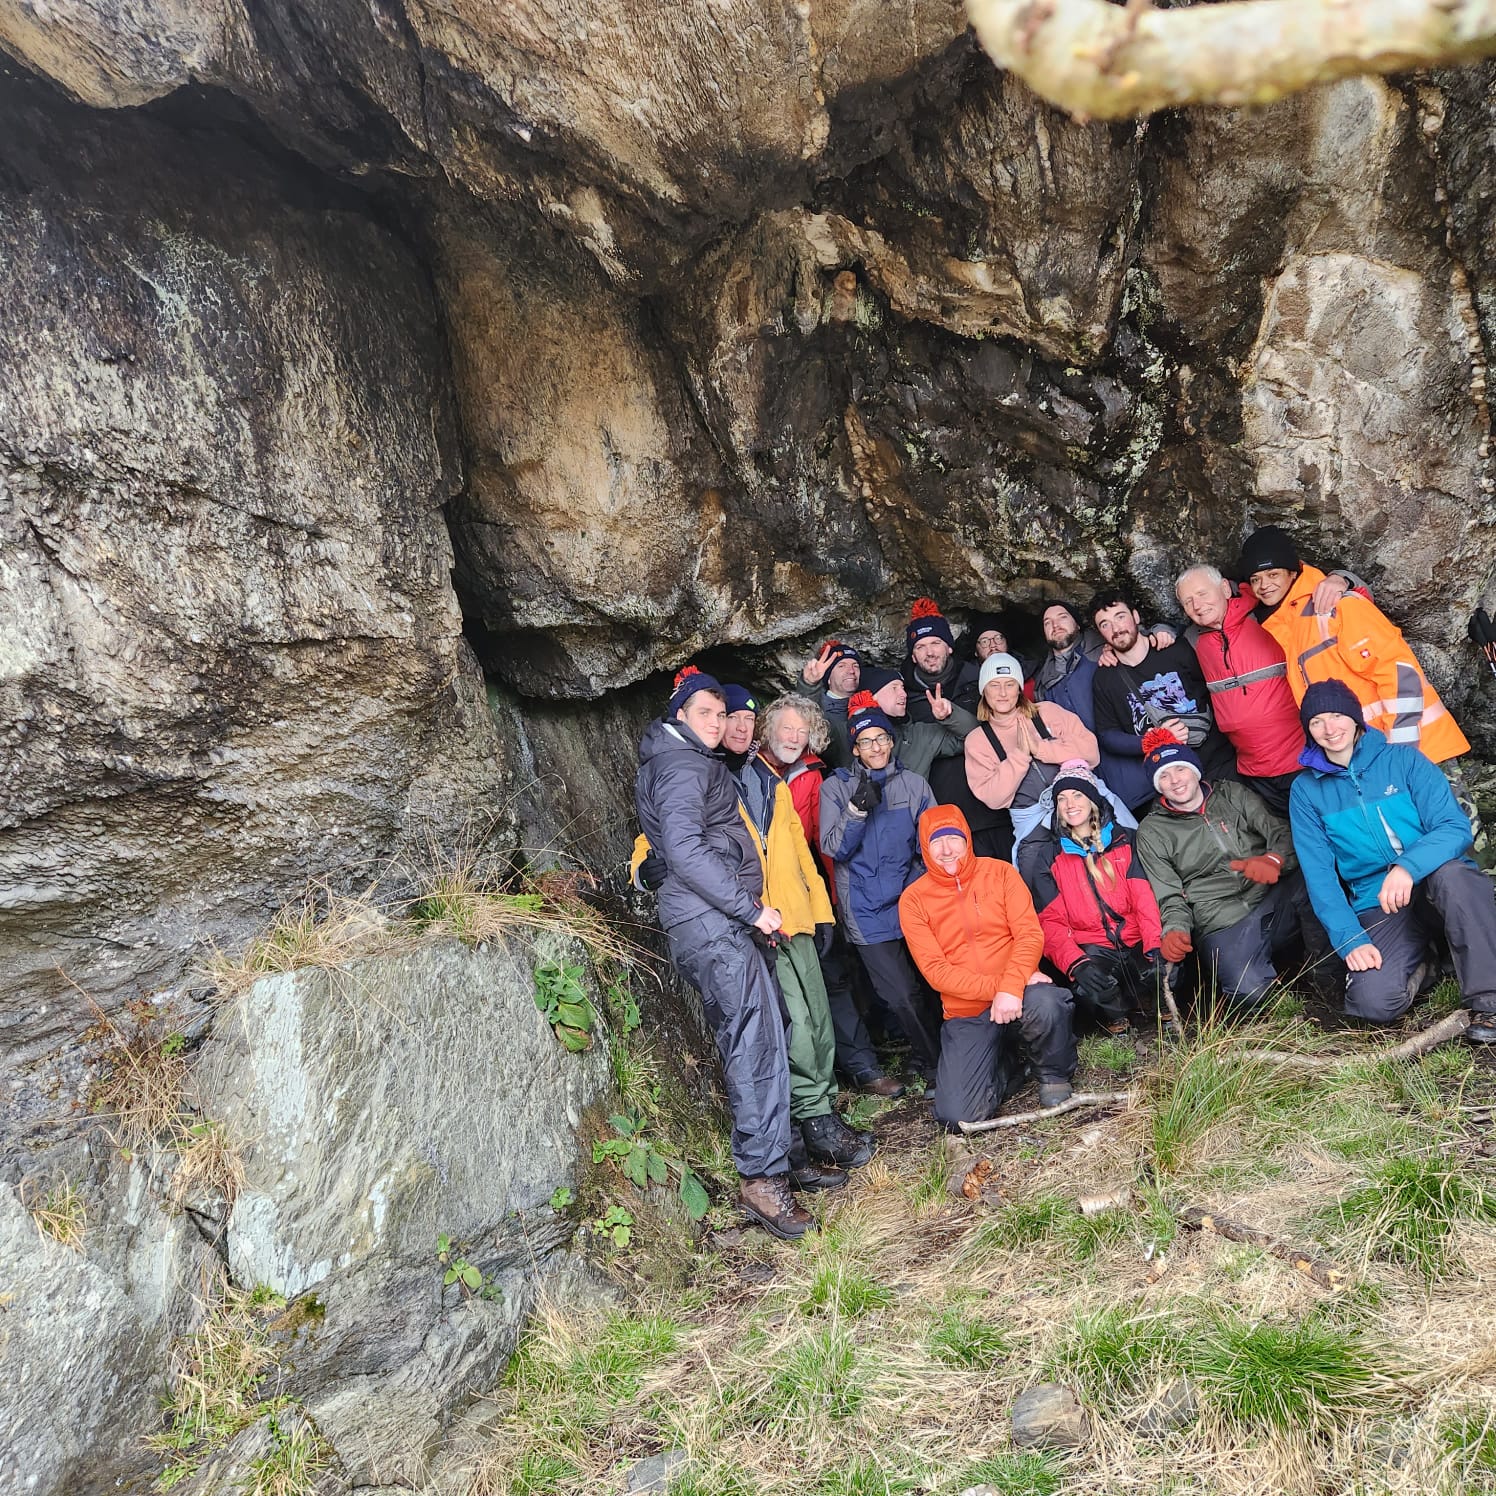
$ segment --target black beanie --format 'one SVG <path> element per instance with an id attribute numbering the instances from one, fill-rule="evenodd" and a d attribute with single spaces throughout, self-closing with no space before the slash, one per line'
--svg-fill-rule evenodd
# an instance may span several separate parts
<path id="1" fill-rule="evenodd" d="M 1301 702 L 1300 716 L 1305 735 L 1309 736 L 1309 723 L 1317 715 L 1324 713 L 1337 713 L 1350 717 L 1359 724 L 1364 724 L 1365 718 L 1360 700 L 1346 683 L 1337 679 L 1329 679 L 1309 685 Z"/>
<path id="2" fill-rule="evenodd" d="M 1259 528 L 1244 541 L 1238 571 L 1244 580 L 1256 572 L 1281 568 L 1297 574 L 1303 567 L 1293 538 L 1281 527 L 1270 525 Z"/>

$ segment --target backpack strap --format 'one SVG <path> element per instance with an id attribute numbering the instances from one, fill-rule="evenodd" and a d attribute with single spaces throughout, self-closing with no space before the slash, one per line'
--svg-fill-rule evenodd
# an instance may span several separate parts
<path id="1" fill-rule="evenodd" d="M 980 725 L 995 753 L 1000 763 L 1007 761 L 1008 756 L 1000 740 L 989 722 L 984 721 Z"/>

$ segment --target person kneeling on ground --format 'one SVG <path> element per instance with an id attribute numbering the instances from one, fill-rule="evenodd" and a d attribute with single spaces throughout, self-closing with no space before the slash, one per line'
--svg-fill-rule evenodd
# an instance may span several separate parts
<path id="1" fill-rule="evenodd" d="M 837 904 L 846 936 L 857 950 L 875 992 L 892 1014 L 910 1044 L 910 1066 L 927 1081 L 934 1077 L 940 1040 L 930 1003 L 905 949 L 899 919 L 899 898 L 919 873 L 918 820 L 935 801 L 927 782 L 895 761 L 893 726 L 866 692 L 853 699 L 849 715 L 853 753 L 859 765 L 856 773 L 841 768 L 821 785 L 821 848 L 833 863 Z"/>
<path id="2" fill-rule="evenodd" d="M 635 802 L 643 834 L 666 863 L 656 899 L 675 969 L 699 991 L 718 1047 L 733 1125 L 731 1153 L 742 1180 L 739 1200 L 746 1212 L 775 1235 L 794 1240 L 813 1227 L 814 1218 L 794 1201 L 788 1177 L 791 1141 L 789 1064 L 785 1017 L 764 944 L 782 925 L 778 910 L 764 903 L 764 867 L 741 811 L 737 784 L 717 751 L 726 728 L 727 698 L 718 681 L 689 666 L 679 674 L 665 714 L 647 727 L 640 746 Z"/>
<path id="3" fill-rule="evenodd" d="M 1263 1001 L 1277 975 L 1273 956 L 1292 947 L 1304 916 L 1302 885 L 1289 829 L 1253 791 L 1231 781 L 1212 786 L 1204 780 L 1196 752 L 1160 728 L 1145 735 L 1145 763 L 1160 798 L 1156 811 L 1142 819 L 1135 837 L 1138 854 L 1159 903 L 1163 924 L 1162 953 L 1170 963 L 1180 962 L 1199 945 L 1199 956 L 1214 972 L 1218 994 L 1228 1002 L 1250 1005 Z M 1312 948 L 1323 943 L 1305 923 L 1306 945 Z"/>
<path id="4" fill-rule="evenodd" d="M 1034 899 L 1044 937 L 1044 954 L 1065 975 L 1078 1002 L 1092 1011 L 1108 1034 L 1119 1035 L 1129 1031 L 1129 1010 L 1141 1008 L 1150 1024 L 1158 1019 L 1159 985 L 1167 976 L 1160 948 L 1162 933 L 1158 904 L 1133 848 L 1133 833 L 1116 825 L 1110 803 L 1083 760 L 1063 764 L 1053 785 L 1054 812 L 1050 829 L 1034 832 L 1024 844 L 1020 860 L 1023 877 Z"/>
<path id="5" fill-rule="evenodd" d="M 1470 825 L 1443 773 L 1415 746 L 1389 743 L 1378 729 L 1365 726 L 1358 693 L 1342 680 L 1330 680 L 1309 685 L 1300 708 L 1309 742 L 1301 760 L 1308 771 L 1295 781 L 1290 799 L 1293 834 L 1314 907 L 1346 969 L 1345 1013 L 1368 1021 L 1387 1024 L 1407 1011 L 1419 987 L 1432 934 L 1443 924 L 1464 1003 L 1473 1015 L 1465 1036 L 1473 1043 L 1496 1043 L 1496 905 L 1490 883 L 1466 854 L 1471 844 Z"/>
<path id="6" fill-rule="evenodd" d="M 922 973 L 940 993 L 944 1017 L 934 1108 L 936 1118 L 948 1128 L 993 1117 L 1006 1094 L 1007 1061 L 1014 1028 L 1038 1077 L 1040 1106 L 1055 1106 L 1069 1098 L 1077 1057 L 1071 993 L 1037 971 L 1044 940 L 1030 894 L 1011 864 L 974 855 L 965 818 L 955 806 L 934 806 L 923 813 L 918 827 L 926 872 L 905 891 L 899 902 L 900 920 L 909 949 Z"/>

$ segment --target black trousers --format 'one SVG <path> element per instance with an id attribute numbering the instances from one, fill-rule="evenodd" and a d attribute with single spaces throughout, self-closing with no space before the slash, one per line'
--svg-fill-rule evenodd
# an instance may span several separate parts
<path id="1" fill-rule="evenodd" d="M 1071 991 L 1050 983 L 1031 983 L 1024 989 L 1020 1018 L 1005 1024 L 992 1023 L 989 1014 L 945 1019 L 941 1031 L 941 1053 L 934 1104 L 936 1120 L 950 1127 L 962 1121 L 975 1122 L 992 1117 L 1021 1072 L 1020 1053 L 1026 1057 L 1041 1083 L 1071 1079 L 1078 1063 Z"/>
<path id="2" fill-rule="evenodd" d="M 1088 997 L 1076 989 L 1075 1000 L 1083 1009 L 1110 1025 L 1128 1021 L 1131 1010 L 1139 1009 L 1151 1020 L 1158 1016 L 1160 1000 L 1158 984 L 1163 974 L 1150 965 L 1140 947 L 1125 947 L 1119 950 L 1111 946 L 1083 945 L 1082 951 L 1103 969 L 1110 979 L 1108 989 L 1098 996 Z"/>
<path id="3" fill-rule="evenodd" d="M 857 1005 L 853 988 L 855 971 L 850 946 L 839 924 L 829 954 L 821 958 L 821 969 L 834 1029 L 837 1069 L 854 1083 L 860 1085 L 881 1077 L 883 1072 L 862 1014 Z"/>
<path id="4" fill-rule="evenodd" d="M 909 1043 L 911 1065 L 926 1078 L 936 1073 L 941 1041 L 937 1010 L 913 965 L 903 940 L 856 946 L 859 956 L 877 993 L 892 1012 Z"/>
<path id="5" fill-rule="evenodd" d="M 666 931 L 673 962 L 680 974 L 698 990 L 720 1054 L 727 1097 L 733 1118 L 732 1149 L 735 1166 L 744 1178 L 786 1173 L 791 1140 L 787 1016 L 766 955 L 747 926 L 715 911 L 683 922 Z"/>

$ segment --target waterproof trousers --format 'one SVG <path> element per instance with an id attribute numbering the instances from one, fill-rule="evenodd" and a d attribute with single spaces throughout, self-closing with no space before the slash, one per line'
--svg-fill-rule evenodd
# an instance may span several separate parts
<path id="1" fill-rule="evenodd" d="M 804 933 L 779 940 L 776 953 L 777 978 L 789 1017 L 788 1048 L 790 1115 L 793 1124 L 832 1112 L 837 1091 L 834 1073 L 835 1049 L 831 1016 L 813 937 Z"/>
<path id="2" fill-rule="evenodd" d="M 698 990 L 721 1057 L 726 1093 L 733 1120 L 732 1150 L 735 1166 L 744 1178 L 787 1173 L 791 1131 L 789 1070 L 785 1011 L 765 953 L 751 928 L 714 910 L 672 926 L 666 933 L 673 961 L 680 975 Z"/>
<path id="3" fill-rule="evenodd" d="M 1261 902 L 1245 918 L 1220 931 L 1200 936 L 1198 953 L 1204 978 L 1208 981 L 1213 975 L 1218 996 L 1229 1004 L 1248 1006 L 1262 1003 L 1277 975 L 1274 956 L 1292 945 L 1298 932 L 1302 876 L 1295 871 L 1272 886 Z"/>
<path id="4" fill-rule="evenodd" d="M 1073 995 L 1084 1011 L 1089 1010 L 1095 1018 L 1109 1026 L 1128 1022 L 1131 1010 L 1140 1010 L 1150 1024 L 1156 1020 L 1160 1010 L 1159 982 L 1164 979 L 1164 970 L 1150 965 L 1141 947 L 1127 946 L 1119 948 L 1088 943 L 1080 948 L 1110 979 L 1107 989 L 1088 994 L 1077 989 Z"/>
<path id="5" fill-rule="evenodd" d="M 1416 976 L 1427 955 L 1430 940 L 1442 924 L 1465 1005 L 1476 1013 L 1496 1014 L 1496 902 L 1490 880 L 1472 865 L 1456 858 L 1444 864 L 1416 886 L 1408 907 L 1386 916 L 1377 908 L 1357 915 L 1368 939 L 1381 953 L 1380 969 L 1347 973 L 1345 1007 L 1346 1014 L 1379 1024 L 1393 1021 L 1407 1011 L 1416 995 Z"/>
<path id="6" fill-rule="evenodd" d="M 856 1002 L 853 989 L 854 969 L 850 946 L 839 924 L 829 954 L 821 960 L 821 970 L 835 1037 L 836 1066 L 857 1087 L 882 1077 L 883 1071 L 865 1022 Z"/>
<path id="7" fill-rule="evenodd" d="M 941 1029 L 941 1048 L 934 1103 L 935 1120 L 952 1129 L 961 1121 L 974 1122 L 992 1118 L 1010 1088 L 1010 1078 L 1021 1074 L 1016 1051 L 1022 1051 L 1041 1083 L 1071 1079 L 1077 1064 L 1073 1001 L 1069 989 L 1048 983 L 1030 983 L 1024 990 L 1020 1018 L 1005 1024 L 993 1023 L 988 1014 L 944 1019 Z"/>
<path id="8" fill-rule="evenodd" d="M 916 1071 L 928 1080 L 936 1071 L 941 1041 L 936 1009 L 913 965 L 902 939 L 858 946 L 857 950 L 875 990 L 893 1014 L 910 1045 L 910 1063 Z"/>

